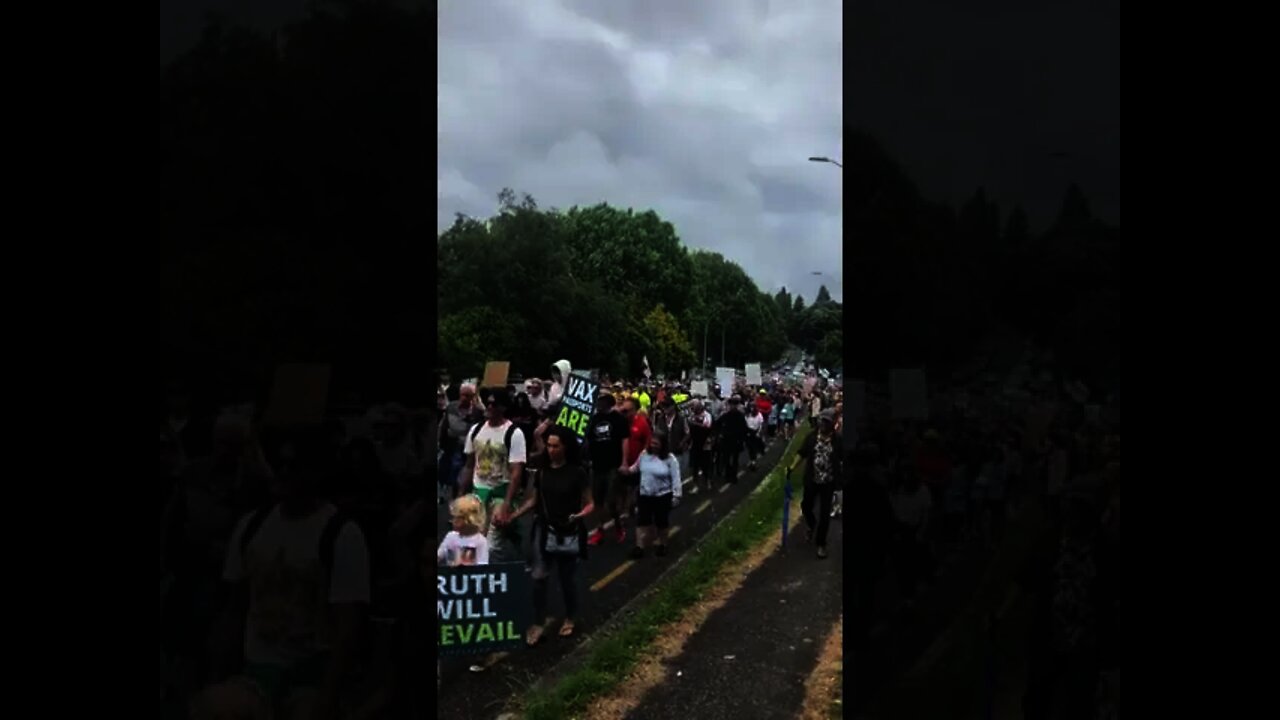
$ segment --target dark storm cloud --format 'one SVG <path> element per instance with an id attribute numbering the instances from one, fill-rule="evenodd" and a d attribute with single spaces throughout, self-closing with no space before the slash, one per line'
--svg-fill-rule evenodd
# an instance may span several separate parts
<path id="1" fill-rule="evenodd" d="M 812 300 L 822 279 L 809 274 L 815 267 L 840 268 L 840 174 L 833 166 L 806 162 L 810 154 L 839 157 L 841 132 L 841 4 L 830 0 L 818 2 L 519 2 L 442 2 L 439 13 L 438 128 L 439 158 L 438 228 L 445 229 L 458 212 L 483 217 L 493 213 L 502 186 L 532 194 L 544 208 L 608 202 L 616 206 L 654 209 L 671 221 L 687 246 L 717 251 L 742 265 L 765 291 L 785 285 Z M 827 280 L 834 297 L 842 296 L 837 281 Z"/>

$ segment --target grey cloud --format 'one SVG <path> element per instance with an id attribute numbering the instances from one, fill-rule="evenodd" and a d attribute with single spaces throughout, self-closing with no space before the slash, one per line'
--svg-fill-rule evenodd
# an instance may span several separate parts
<path id="1" fill-rule="evenodd" d="M 765 291 L 784 285 L 811 300 L 823 280 L 809 273 L 820 266 L 838 275 L 841 259 L 840 177 L 834 168 L 806 162 L 809 155 L 839 156 L 841 129 L 841 4 L 837 2 L 574 2 L 443 2 L 439 11 L 438 228 L 448 227 L 457 212 L 483 216 L 493 213 L 499 188 L 531 193 L 544 208 L 605 203 L 655 210 L 674 225 L 687 246 L 719 252 L 742 265 Z M 841 297 L 838 286 L 827 282 L 834 296 Z"/>

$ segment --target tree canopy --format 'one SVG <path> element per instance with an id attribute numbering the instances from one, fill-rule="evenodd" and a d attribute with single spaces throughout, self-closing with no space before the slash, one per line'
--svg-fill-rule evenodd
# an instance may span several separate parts
<path id="1" fill-rule="evenodd" d="M 792 342 L 817 352 L 823 333 L 839 327 L 840 306 L 828 297 L 815 312 L 782 310 L 778 297 L 761 291 L 740 266 L 719 254 L 684 247 L 673 225 L 654 212 L 617 208 L 607 204 L 546 211 L 527 193 L 518 203 L 513 190 L 499 192 L 497 215 L 484 221 L 462 216 L 438 238 L 438 295 L 440 323 L 440 361 L 456 376 L 474 375 L 486 360 L 509 360 L 519 371 L 538 374 L 563 357 L 578 366 L 599 368 L 617 376 L 638 376 L 645 356 L 654 372 L 677 376 L 682 371 L 725 362 L 737 368 L 748 362 L 770 362 L 782 356 Z"/>

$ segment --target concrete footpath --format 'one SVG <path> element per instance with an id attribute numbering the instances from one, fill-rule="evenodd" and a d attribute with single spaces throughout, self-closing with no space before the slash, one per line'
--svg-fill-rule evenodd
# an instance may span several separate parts
<path id="1" fill-rule="evenodd" d="M 699 720 L 792 720 L 800 713 L 805 697 L 805 683 L 815 669 L 825 638 L 842 613 L 842 520 L 833 519 L 828 540 L 829 558 L 818 560 L 814 547 L 805 543 L 802 523 L 788 539 L 789 553 L 772 555 L 750 575 L 724 606 L 714 612 L 687 643 L 682 653 L 668 663 L 666 681 L 648 693 L 635 710 L 627 715 L 630 720 L 665 720 L 672 717 L 695 717 Z"/>

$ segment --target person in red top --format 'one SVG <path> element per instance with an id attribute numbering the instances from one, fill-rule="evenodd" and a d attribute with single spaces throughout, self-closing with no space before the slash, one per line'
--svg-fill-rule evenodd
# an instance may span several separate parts
<path id="1" fill-rule="evenodd" d="M 640 475 L 627 472 L 638 460 L 642 452 L 647 449 L 653 434 L 648 418 L 639 412 L 640 407 L 638 399 L 628 397 L 623 404 L 623 414 L 631 424 L 629 436 L 624 443 L 624 454 L 623 463 L 619 470 L 619 479 L 625 478 L 628 485 L 627 494 L 623 507 L 634 508 L 637 500 Z M 620 533 L 619 538 L 625 538 L 625 534 Z M 631 516 L 635 519 L 634 509 Z"/>
<path id="2" fill-rule="evenodd" d="M 767 419 L 772 412 L 773 404 L 765 390 L 761 389 L 756 401 L 756 405 L 761 415 L 762 415 Z"/>

